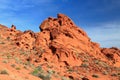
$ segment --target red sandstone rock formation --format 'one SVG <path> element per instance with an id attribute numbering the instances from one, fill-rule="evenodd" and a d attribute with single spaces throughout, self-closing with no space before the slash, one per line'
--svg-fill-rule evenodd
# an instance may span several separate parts
<path id="1" fill-rule="evenodd" d="M 110 74 L 115 71 L 114 68 L 115 67 L 120 67 L 120 51 L 119 49 L 114 47 L 110 48 L 100 48 L 99 44 L 91 41 L 86 32 L 84 31 L 80 28 L 76 26 L 72 20 L 65 15 L 61 14 L 58 14 L 56 18 L 49 17 L 49 18 L 43 21 L 39 28 L 40 28 L 40 32 L 36 33 L 33 33 L 35 32 L 29 30 L 24 32 L 16 30 L 16 28 L 13 24 L 11 27 L 12 28 L 7 28 L 6 26 L 0 25 L 0 38 L 1 40 L 5 40 L 7 43 L 7 40 L 12 42 L 12 45 L 14 42 L 14 47 L 17 46 L 16 50 L 22 50 L 23 52 L 28 51 L 29 51 L 29 54 L 23 55 L 19 54 L 19 52 L 17 52 L 17 54 L 14 53 L 16 52 L 11 53 L 12 55 L 17 55 L 25 61 L 26 60 L 36 65 L 42 65 L 42 67 L 46 70 L 48 69 L 47 66 L 51 66 L 53 67 L 52 69 L 58 72 L 60 72 L 60 75 L 69 77 L 74 80 L 79 80 L 79 76 L 79 75 L 83 75 L 85 76 L 81 79 L 80 80 L 94 80 L 90 76 L 92 73 L 104 71 L 108 71 L 108 67 L 109 69 L 109 74 Z M 71 68 L 76 71 L 79 71 L 76 73 L 74 72 L 70 73 L 66 72 Z M 86 76 L 86 73 L 89 72 L 90 74 Z M 84 70 L 84 68 L 87 69 L 89 70 Z M 115 79 L 117 80 L 117 78 L 112 78 Z M 102 77 L 101 80 L 103 79 Z"/>
<path id="2" fill-rule="evenodd" d="M 90 39 L 84 31 L 76 26 L 71 19 L 66 16 L 62 14 L 58 14 L 57 17 L 58 18 L 51 18 L 51 17 L 44 21 L 43 22 L 40 26 L 41 33 L 40 31 L 37 35 L 36 41 L 36 45 L 43 48 L 44 49 L 46 49 L 44 50 L 49 52 L 45 54 L 42 54 L 46 56 L 45 57 L 49 55 L 50 56 L 49 54 L 51 54 L 51 58 L 52 58 L 57 61 L 59 61 L 59 63 L 63 62 L 67 65 L 74 66 L 80 66 L 81 64 L 82 63 L 80 57 L 79 59 L 79 54 L 83 53 L 84 54 L 88 54 L 88 53 L 92 56 L 96 56 L 94 57 L 99 58 L 103 57 L 103 54 L 101 54 L 99 44 L 95 43 L 90 41 Z"/>
<path id="3" fill-rule="evenodd" d="M 120 50 L 118 48 L 114 47 L 110 48 L 102 48 L 101 51 L 107 58 L 109 61 L 110 62 L 115 66 L 118 67 L 120 67 Z"/>
<path id="4" fill-rule="evenodd" d="M 40 28 L 41 32 L 35 33 L 29 30 L 30 31 L 20 32 L 22 31 L 17 31 L 15 26 L 13 24 L 10 29 L 8 29 L 6 28 L 8 32 L 7 32 L 3 35 L 7 35 L 5 37 L 7 36 L 14 40 L 17 46 L 25 50 L 30 49 L 30 50 L 34 49 L 38 52 L 34 55 L 34 53 L 31 57 L 31 61 L 33 57 L 35 58 L 33 62 L 40 62 L 43 60 L 51 61 L 57 63 L 58 63 L 65 66 L 65 65 L 74 66 L 80 66 L 83 60 L 80 56 L 87 54 L 87 55 L 94 56 L 94 57 L 104 61 L 107 61 L 107 59 L 106 55 L 109 53 L 106 53 L 112 49 L 101 49 L 98 43 L 92 42 L 85 32 L 81 29 L 76 26 L 72 20 L 65 15 L 61 14 L 59 14 L 58 13 L 57 18 L 54 18 L 50 17 L 44 21 L 42 23 L 39 28 Z M 113 57 L 113 50 L 111 54 L 108 54 Z M 113 59 L 111 60 L 115 60 L 115 61 L 117 60 Z"/>

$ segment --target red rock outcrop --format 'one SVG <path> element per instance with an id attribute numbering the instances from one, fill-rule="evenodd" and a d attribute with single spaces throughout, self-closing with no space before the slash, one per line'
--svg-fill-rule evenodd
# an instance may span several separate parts
<path id="1" fill-rule="evenodd" d="M 49 74 L 49 76 L 51 75 L 54 79 L 51 80 L 60 80 L 55 77 L 56 75 L 62 76 L 58 78 L 60 78 L 63 76 L 69 78 L 73 80 L 94 80 L 98 78 L 99 77 L 99 79 L 97 80 L 107 80 L 105 79 L 112 80 L 119 80 L 120 64 L 120 49 L 114 47 L 110 48 L 100 48 L 99 44 L 91 41 L 86 32 L 81 29 L 82 28 L 77 27 L 74 23 L 70 18 L 63 14 L 58 14 L 56 18 L 49 17 L 48 19 L 44 20 L 40 26 L 39 25 L 40 31 L 41 32 L 35 33 L 30 30 L 22 32 L 23 31 L 16 30 L 16 28 L 13 24 L 10 29 L 0 24 L 0 50 L 2 54 L 0 56 L 3 56 L 8 58 L 9 59 L 10 59 L 12 55 L 13 60 L 15 57 L 15 61 L 19 59 L 21 60 L 20 63 L 24 65 L 29 64 L 29 67 L 31 63 L 38 67 L 40 66 L 40 72 L 42 67 L 45 71 L 44 72 Z M 97 73 L 101 76 L 105 77 L 101 77 L 93 73 Z M 114 76 L 118 75 L 117 76 L 119 77 L 112 77 Z M 118 74 L 113 74 L 113 73 L 117 73 Z M 82 76 L 84 77 L 79 77 Z"/>
<path id="2" fill-rule="evenodd" d="M 43 54 L 45 57 L 49 55 L 47 54 L 51 54 L 51 58 L 53 58 L 54 62 L 56 59 L 59 63 L 63 62 L 67 65 L 74 66 L 80 66 L 81 64 L 82 63 L 80 58 L 78 57 L 80 53 L 87 54 L 89 53 L 92 57 L 93 56 L 95 55 L 96 58 L 100 58 L 103 57 L 103 54 L 101 54 L 99 44 L 95 43 L 90 41 L 90 39 L 84 31 L 76 26 L 71 19 L 67 17 L 68 16 L 62 14 L 58 14 L 57 17 L 58 18 L 52 18 L 50 17 L 44 21 L 43 22 L 40 26 L 41 33 L 40 31 L 37 35 L 36 41 L 35 41 L 37 46 L 41 47 L 46 51 L 48 52 L 45 54 Z"/>
<path id="3" fill-rule="evenodd" d="M 27 31 L 25 31 L 22 33 L 17 34 L 14 40 L 15 41 L 17 46 L 23 49 L 33 49 L 34 47 L 35 40 L 36 36 L 35 38 L 35 33 L 29 30 Z"/>
<path id="4" fill-rule="evenodd" d="M 58 63 L 58 64 L 63 66 L 67 65 L 72 66 L 80 66 L 85 58 L 80 58 L 84 55 L 95 56 L 93 57 L 101 60 L 106 61 L 107 61 L 111 63 L 114 63 L 114 65 L 118 66 L 119 58 L 119 49 L 117 50 L 113 48 L 108 49 L 106 48 L 101 49 L 98 43 L 92 42 L 86 33 L 87 32 L 85 32 L 74 24 L 74 23 L 70 18 L 63 14 L 59 14 L 58 13 L 57 18 L 54 18 L 50 17 L 44 21 L 42 23 L 39 28 L 41 32 L 35 33 L 34 32 L 29 30 L 24 32 L 18 31 L 14 25 L 10 26 L 12 27 L 10 28 L 4 27 L 6 26 L 0 25 L 3 27 L 0 27 L 5 29 L 1 29 L 1 34 L 0 36 L 4 38 L 9 38 L 14 41 L 17 46 L 25 50 L 34 50 L 37 52 L 28 57 L 32 60 L 36 62 L 47 61 Z M 109 58 L 111 58 L 111 61 L 109 61 Z M 5 33 L 2 33 L 3 32 Z"/>
<path id="5" fill-rule="evenodd" d="M 106 57 L 109 61 L 107 62 L 111 62 L 115 67 L 120 67 L 120 50 L 118 48 L 114 47 L 110 48 L 102 48 L 101 51 Z"/>
<path id="6" fill-rule="evenodd" d="M 7 28 L 6 26 L 2 25 L 0 25 L 1 27 L 0 26 L 1 29 L 0 34 L 2 38 L 10 39 L 13 40 L 17 34 L 22 33 L 21 31 L 15 29 L 17 28 L 13 25 L 12 24 L 11 28 Z"/>

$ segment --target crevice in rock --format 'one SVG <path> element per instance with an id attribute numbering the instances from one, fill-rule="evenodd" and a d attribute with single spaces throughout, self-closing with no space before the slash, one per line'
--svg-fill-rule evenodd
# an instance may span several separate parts
<path id="1" fill-rule="evenodd" d="M 114 55 L 112 54 L 106 54 L 106 57 L 109 59 L 113 60 Z"/>
<path id="2" fill-rule="evenodd" d="M 56 48 L 54 46 L 50 46 L 50 48 L 53 54 L 57 53 L 56 52 Z"/>
<path id="3" fill-rule="evenodd" d="M 64 32 L 65 36 L 72 38 L 74 37 L 72 35 L 68 33 L 65 33 Z"/>
<path id="4" fill-rule="evenodd" d="M 83 76 L 82 80 L 90 80 L 88 78 L 84 77 Z"/>
<path id="5" fill-rule="evenodd" d="M 58 54 L 56 54 L 57 58 L 59 59 L 60 58 Z"/>
<path id="6" fill-rule="evenodd" d="M 66 57 L 69 57 L 67 53 L 65 52 Z"/>
<path id="7" fill-rule="evenodd" d="M 62 25 L 62 21 L 60 19 L 58 22 L 61 27 Z"/>
<path id="8" fill-rule="evenodd" d="M 73 76 L 69 76 L 70 79 L 74 80 Z"/>
<path id="9" fill-rule="evenodd" d="M 17 44 L 15 45 L 20 46 L 20 43 L 18 42 L 15 43 Z"/>
<path id="10" fill-rule="evenodd" d="M 68 66 L 70 65 L 66 62 L 68 61 L 63 61 L 67 67 Z"/>
<path id="11" fill-rule="evenodd" d="M 52 33 L 50 33 L 50 40 L 52 41 L 54 39 L 52 35 Z"/>

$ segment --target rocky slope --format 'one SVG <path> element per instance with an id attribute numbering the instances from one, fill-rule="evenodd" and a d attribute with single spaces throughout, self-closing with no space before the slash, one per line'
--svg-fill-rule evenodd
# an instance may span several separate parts
<path id="1" fill-rule="evenodd" d="M 23 32 L 15 29 L 17 28 L 13 25 L 12 24 L 11 28 L 7 28 L 6 26 L 0 25 L 0 63 L 0 74 L 0 79 L 6 78 L 3 80 L 41 80 L 39 79 L 46 80 L 119 80 L 120 78 L 120 51 L 119 49 L 114 47 L 110 48 L 100 48 L 99 44 L 91 41 L 86 32 L 85 32 L 74 24 L 74 23 L 70 18 L 65 15 L 61 14 L 58 14 L 56 18 L 49 17 L 49 18 L 42 22 L 42 23 L 39 28 L 40 28 L 40 32 L 34 33 L 35 32 L 29 30 Z M 6 74 L 2 74 L 2 71 L 6 72 Z"/>

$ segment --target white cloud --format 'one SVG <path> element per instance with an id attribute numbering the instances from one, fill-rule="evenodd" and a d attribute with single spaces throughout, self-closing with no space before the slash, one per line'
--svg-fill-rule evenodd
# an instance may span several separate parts
<path id="1" fill-rule="evenodd" d="M 119 38 L 120 34 L 120 22 L 110 22 L 108 23 L 104 23 L 98 24 L 95 26 L 91 26 L 93 27 L 87 26 L 90 27 L 86 29 L 86 30 L 88 34 L 92 40 L 92 41 L 99 42 L 101 45 L 101 47 L 110 47 L 115 46 L 120 48 L 120 36 Z"/>
<path id="2" fill-rule="evenodd" d="M 5 25 L 9 27 L 12 25 L 10 24 L 14 24 L 16 25 L 18 29 L 25 30 L 29 29 L 38 31 L 39 30 L 38 27 L 40 23 L 39 20 L 40 22 L 42 18 L 43 19 L 48 12 L 53 12 L 57 9 L 54 8 L 57 8 L 53 5 L 50 4 L 55 0 L 0 0 L 0 24 L 1 24 Z M 33 27 L 30 26 L 35 26 Z"/>

